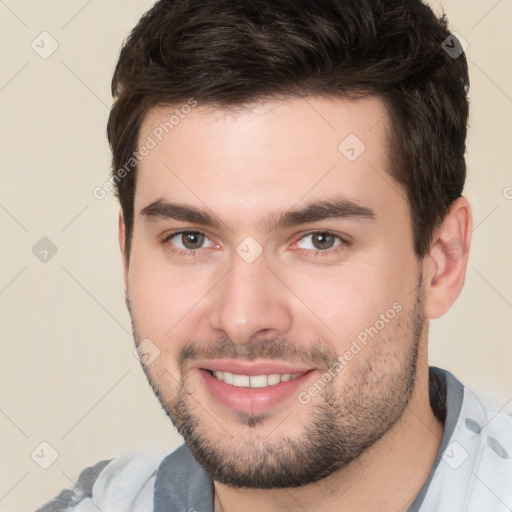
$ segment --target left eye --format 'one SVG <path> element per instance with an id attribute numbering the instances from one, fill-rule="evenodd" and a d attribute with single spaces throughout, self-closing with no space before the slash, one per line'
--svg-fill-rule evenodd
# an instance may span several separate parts
<path id="1" fill-rule="evenodd" d="M 315 250 L 324 251 L 332 248 L 341 244 L 342 242 L 340 237 L 330 233 L 326 232 L 315 232 L 307 235 L 300 239 L 297 245 L 300 249 Z"/>
<path id="2" fill-rule="evenodd" d="M 168 239 L 172 244 L 181 249 L 186 250 L 193 250 L 200 249 L 204 247 L 208 247 L 214 245 L 202 232 L 188 231 L 174 234 Z"/>

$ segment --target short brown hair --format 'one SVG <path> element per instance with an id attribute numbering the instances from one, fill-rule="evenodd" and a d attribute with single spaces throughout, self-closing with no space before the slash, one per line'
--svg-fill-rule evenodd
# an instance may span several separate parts
<path id="1" fill-rule="evenodd" d="M 112 171 L 126 226 L 126 257 L 128 261 L 133 227 L 136 165 L 120 179 L 117 171 L 128 163 L 137 149 L 140 126 L 147 112 L 155 106 L 185 103 L 193 98 L 200 103 L 229 107 L 269 98 L 311 95 L 355 97 L 364 94 L 377 95 L 385 101 L 390 115 L 389 153 L 390 174 L 405 190 L 411 213 L 415 252 L 419 259 L 428 253 L 434 232 L 439 227 L 451 204 L 462 193 L 466 171 L 464 155 L 468 112 L 467 91 L 469 80 L 465 55 L 444 50 L 461 45 L 449 32 L 445 16 L 438 18 L 427 5 L 417 0 L 160 0 L 140 19 L 123 46 L 112 81 L 112 93 L 115 100 L 108 122 L 107 133 L 113 156 Z"/>

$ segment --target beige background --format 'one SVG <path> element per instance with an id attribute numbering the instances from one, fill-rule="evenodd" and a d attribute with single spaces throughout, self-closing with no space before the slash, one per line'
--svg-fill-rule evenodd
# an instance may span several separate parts
<path id="1" fill-rule="evenodd" d="M 0 365 L 0 511 L 31 510 L 74 480 L 82 467 L 122 452 L 148 448 L 170 450 L 181 442 L 148 387 L 132 348 L 129 317 L 125 309 L 116 227 L 117 205 L 112 195 L 99 202 L 91 191 L 107 179 L 110 157 L 104 130 L 110 103 L 109 85 L 121 42 L 152 0 L 82 0 L 42 1 L 0 0 L 0 107 L 1 111 L 0 144 L 1 173 L 0 204 L 1 245 L 0 292 L 2 346 Z M 512 178 L 510 158 L 512 139 L 512 71 L 510 67 L 512 0 L 447 0 L 443 3 L 455 30 L 469 43 L 467 54 L 470 61 L 472 114 L 467 156 L 469 172 L 466 194 L 474 206 L 475 230 L 465 290 L 450 313 L 431 325 L 431 363 L 447 368 L 469 385 L 499 395 L 504 405 L 512 396 L 512 342 L 509 330 L 512 317 L 512 277 L 509 264 L 512 258 Z M 59 251 L 44 264 L 31 251 L 40 238 L 48 237 Z M 40 32 L 48 31 L 60 47 L 45 60 L 30 47 L 34 38 L 40 52 L 51 49 L 49 38 L 42 49 Z M 39 443 L 48 442 L 59 456 L 47 470 L 37 464 L 51 462 L 51 449 Z"/>

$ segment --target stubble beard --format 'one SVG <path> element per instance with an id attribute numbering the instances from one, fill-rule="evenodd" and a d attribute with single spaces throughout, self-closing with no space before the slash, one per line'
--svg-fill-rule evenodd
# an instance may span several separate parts
<path id="1" fill-rule="evenodd" d="M 212 419 L 187 388 L 186 362 L 196 357 L 196 345 L 192 342 L 184 347 L 180 353 L 181 382 L 174 397 L 160 387 L 149 368 L 143 365 L 148 381 L 166 413 L 185 441 L 195 458 L 213 480 L 234 487 L 266 489 L 296 487 L 315 482 L 343 468 L 363 453 L 394 426 L 404 413 L 415 388 L 418 356 L 425 320 L 423 309 L 423 291 L 421 274 L 415 302 L 408 310 L 404 309 L 394 321 L 394 332 L 386 335 L 383 331 L 365 347 L 350 365 L 362 361 L 349 382 L 343 380 L 343 371 L 325 386 L 321 394 L 304 417 L 304 426 L 301 436 L 294 438 L 285 435 L 278 441 L 270 442 L 258 433 L 258 427 L 265 423 L 266 415 L 237 415 L 237 436 L 229 435 L 229 425 L 225 425 L 225 434 L 220 438 L 208 424 Z M 252 346 L 240 347 L 225 339 L 201 352 L 201 356 L 213 354 L 218 357 L 242 356 L 247 359 L 263 357 L 287 360 L 301 356 L 304 362 L 318 361 L 333 362 L 338 356 L 318 344 L 313 351 L 301 351 L 289 342 L 263 340 Z M 135 341 L 139 339 L 131 310 Z M 246 437 L 239 435 L 241 425 L 245 427 Z M 292 407 L 305 408 L 298 400 Z"/>

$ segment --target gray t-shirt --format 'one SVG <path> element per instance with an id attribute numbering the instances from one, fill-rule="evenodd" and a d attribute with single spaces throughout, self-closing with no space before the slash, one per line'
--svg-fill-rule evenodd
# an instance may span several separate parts
<path id="1" fill-rule="evenodd" d="M 430 400 L 433 411 L 444 425 L 443 438 L 433 467 L 427 480 L 407 512 L 509 512 L 512 508 L 512 445 L 512 417 L 503 409 L 491 405 L 466 388 L 450 372 L 430 367 Z M 103 461 L 83 471 L 73 489 L 64 491 L 53 500 L 40 508 L 36 512 L 97 512 L 98 508 L 104 512 L 214 512 L 214 491 L 212 479 L 195 460 L 187 446 L 183 445 L 175 451 L 163 457 L 144 453 L 124 455 L 109 461 Z"/>

